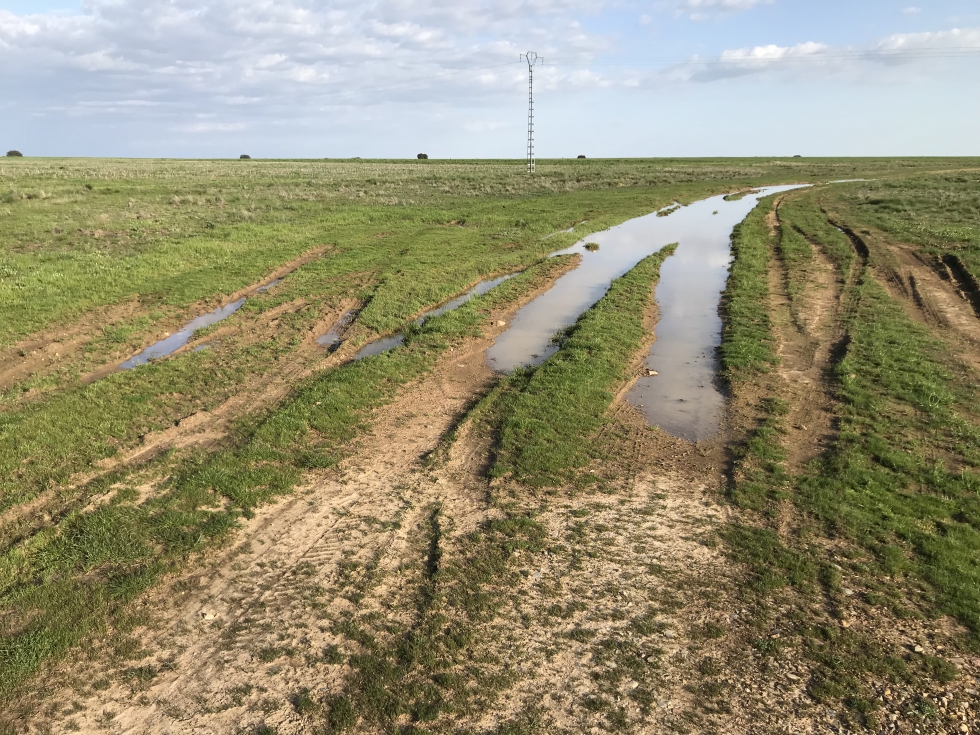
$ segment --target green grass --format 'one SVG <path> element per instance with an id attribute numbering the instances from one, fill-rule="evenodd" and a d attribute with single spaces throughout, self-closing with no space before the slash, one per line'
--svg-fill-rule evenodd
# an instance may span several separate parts
<path id="1" fill-rule="evenodd" d="M 559 351 L 529 375 L 518 375 L 514 381 L 520 392 L 508 395 L 493 475 L 510 475 L 523 482 L 536 486 L 557 485 L 570 481 L 573 473 L 596 455 L 590 439 L 603 423 L 605 412 L 617 391 L 628 378 L 628 373 L 647 335 L 643 322 L 643 315 L 652 298 L 652 288 L 659 278 L 659 270 L 663 260 L 674 252 L 675 246 L 669 246 L 643 260 L 629 272 L 612 283 L 606 295 L 579 319 L 568 332 Z"/>
<path id="2" fill-rule="evenodd" d="M 879 228 L 896 239 L 918 245 L 927 253 L 935 255 L 955 254 L 959 257 L 976 280 L 980 281 L 980 177 L 975 170 L 883 180 L 852 185 L 834 192 L 835 206 L 846 208 L 847 216 L 855 222 Z"/>
<path id="3" fill-rule="evenodd" d="M 418 545 L 417 572 L 419 578 L 408 624 L 376 630 L 377 622 L 357 613 L 337 625 L 335 631 L 358 644 L 358 652 L 346 659 L 350 670 L 341 693 L 323 699 L 319 718 L 328 734 L 344 732 L 361 720 L 388 731 L 427 732 L 429 724 L 486 707 L 502 690 L 513 683 L 513 674 L 499 671 L 498 663 L 482 653 L 475 637 L 479 625 L 493 618 L 518 576 L 509 561 L 518 552 L 533 553 L 543 551 L 546 530 L 529 516 L 513 513 L 482 523 L 479 529 L 454 541 L 452 559 L 444 562 L 440 508 L 431 508 L 425 532 Z M 403 728 L 397 724 L 404 718 L 410 723 Z"/>
<path id="4" fill-rule="evenodd" d="M 410 332 L 404 347 L 324 372 L 300 385 L 288 400 L 255 425 L 242 423 L 235 446 L 189 459 L 178 465 L 165 491 L 135 507 L 121 499 L 92 511 L 73 512 L 56 527 L 49 527 L 11 546 L 0 558 L 0 601 L 6 613 L 4 645 L 0 650 L 0 694 L 8 694 L 47 659 L 64 653 L 69 647 L 102 627 L 131 600 L 164 574 L 186 564 L 190 555 L 225 537 L 242 513 L 251 514 L 255 507 L 292 490 L 305 468 L 334 465 L 343 455 L 351 439 L 366 425 L 368 412 L 392 399 L 399 387 L 425 373 L 445 349 L 462 339 L 478 334 L 490 311 L 541 285 L 550 275 L 566 266 L 567 257 L 547 260 L 450 313 L 431 319 Z"/>
<path id="5" fill-rule="evenodd" d="M 561 263 L 540 258 L 596 231 L 678 201 L 767 184 L 962 168 L 962 159 L 542 161 L 534 178 L 522 174 L 520 162 L 268 161 L 116 161 L 28 159 L 0 162 L 0 366 L 19 360 L 15 344 L 66 331 L 79 341 L 55 362 L 0 393 L 0 510 L 40 498 L 40 508 L 3 526 L 0 553 L 0 692 L 7 696 L 47 662 L 117 622 L 131 601 L 166 573 L 178 571 L 232 531 L 241 515 L 292 490 L 306 469 L 336 464 L 350 440 L 406 382 L 423 375 L 447 347 L 478 333 L 489 312 L 540 284 Z M 879 332 L 854 330 L 847 399 L 857 431 L 838 446 L 839 466 L 830 464 L 794 494 L 821 529 L 860 544 L 882 566 L 917 580 L 937 607 L 973 620 L 975 567 L 961 565 L 975 547 L 973 419 L 966 414 L 971 395 L 917 332 L 892 345 L 903 330 L 867 283 L 860 301 Z M 495 404 L 500 432 L 496 470 L 533 485 L 561 484 L 596 455 L 587 445 L 644 337 L 641 316 L 660 262 L 651 258 L 625 277 L 570 332 L 562 350 L 539 370 L 514 377 Z M 508 516 L 471 543 L 473 552 L 455 583 L 440 563 L 429 570 L 428 597 L 397 661 L 363 661 L 360 670 L 391 664 L 418 684 L 397 709 L 421 721 L 447 696 L 417 678 L 427 670 L 447 674 L 457 652 L 415 669 L 444 608 L 474 620 L 493 613 L 493 594 L 466 580 L 503 581 L 512 537 L 536 536 L 532 519 Z M 769 241 L 761 208 L 739 228 L 726 313 L 724 365 L 732 384 L 764 374 L 774 363 L 771 325 L 758 297 L 764 293 Z M 97 465 L 192 412 L 211 409 L 286 365 L 315 370 L 285 400 L 238 419 L 228 440 L 215 449 L 173 452 L 141 466 L 102 474 Z M 299 349 L 314 327 L 350 299 L 364 306 L 349 336 L 356 342 L 397 330 L 418 313 L 455 295 L 483 277 L 525 269 L 525 273 L 457 311 L 408 330 L 407 344 L 388 354 L 317 373 L 321 357 Z M 83 386 L 81 376 L 131 354 L 300 254 L 323 244 L 332 247 L 224 321 L 208 352 L 184 354 Z M 946 213 L 924 215 L 923 241 L 942 236 L 968 262 L 974 242 L 966 178 L 917 174 L 938 192 L 953 187 L 962 201 Z M 788 492 L 778 456 L 778 415 L 744 456 L 759 466 L 741 496 L 764 510 Z M 811 205 L 791 215 L 792 223 L 845 267 L 850 245 Z M 884 229 L 913 232 L 911 220 L 868 197 L 860 206 Z M 320 705 L 331 728 L 348 722 L 352 709 L 303 700 L 305 710 Z M 779 584 L 797 584 L 812 568 L 787 556 Z M 157 494 L 136 505 L 140 482 L 169 477 Z M 377 723 L 391 722 L 381 700 L 357 705 Z M 900 497 L 883 502 L 874 483 L 900 482 Z M 904 442 L 912 436 L 913 460 L 879 447 Z M 848 502 L 832 508 L 827 501 L 839 488 L 848 487 Z M 896 383 L 876 374 L 880 371 L 907 370 Z M 850 207 L 856 187 L 833 195 Z M 111 492 L 110 501 L 87 509 L 91 498 Z M 543 237 L 580 221 L 575 233 Z M 444 678 L 452 697 L 462 689 Z M 959 229 L 941 230 L 944 216 Z"/>
<path id="6" fill-rule="evenodd" d="M 741 341 L 736 352 L 752 358 L 729 363 L 734 386 L 766 393 L 758 425 L 736 449 L 731 497 L 742 512 L 724 535 L 732 555 L 749 567 L 754 593 L 763 601 L 780 588 L 793 587 L 807 600 L 819 600 L 795 627 L 800 637 L 792 641 L 816 666 L 808 691 L 816 701 L 843 701 L 853 721 L 874 728 L 876 710 L 866 684 L 872 677 L 896 682 L 945 681 L 956 674 L 945 660 L 924 656 L 910 660 L 858 633 L 827 624 L 823 610 L 841 610 L 841 574 L 846 572 L 869 590 L 863 601 L 898 617 L 952 615 L 972 630 L 972 638 L 959 644 L 976 647 L 980 626 L 980 417 L 976 412 L 978 385 L 943 342 L 925 327 L 912 321 L 853 254 L 844 253 L 842 242 L 806 192 L 781 209 L 784 243 L 773 242 L 779 252 L 793 256 L 800 230 L 824 248 L 842 272 L 860 267 L 845 293 L 846 308 L 841 315 L 847 339 L 831 376 L 837 387 L 839 431 L 831 447 L 794 477 L 784 468 L 787 404 L 778 397 L 778 384 L 764 372 L 773 363 L 771 326 L 747 308 L 752 329 L 726 329 L 725 342 Z M 769 235 L 750 221 L 739 232 L 728 303 L 740 303 L 739 289 L 752 300 L 763 299 L 761 254 L 769 247 Z M 788 530 L 779 522 L 788 502 L 794 510 Z M 806 272 L 790 266 L 790 279 L 802 284 Z M 756 277 L 734 279 L 740 271 Z"/>
<path id="7" fill-rule="evenodd" d="M 777 361 L 771 320 L 767 307 L 768 283 L 768 267 L 770 255 L 770 236 L 766 216 L 773 204 L 773 197 L 760 200 L 759 204 L 735 229 L 732 236 L 733 260 L 722 305 L 724 317 L 723 335 L 720 353 L 725 378 L 733 383 L 748 379 L 753 375 L 768 371 Z"/>

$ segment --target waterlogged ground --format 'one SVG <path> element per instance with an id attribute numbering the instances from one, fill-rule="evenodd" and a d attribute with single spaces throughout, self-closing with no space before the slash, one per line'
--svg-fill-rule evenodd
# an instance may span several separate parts
<path id="1" fill-rule="evenodd" d="M 519 162 L 137 162 L 26 160 L 0 163 L 0 607 L 0 721 L 15 732 L 815 733 L 834 732 L 967 733 L 978 731 L 980 417 L 976 411 L 980 345 L 976 160 L 553 161 L 526 177 Z M 521 330 L 523 316 L 586 274 L 602 286 L 571 291 L 582 301 L 537 350 L 536 367 L 504 375 L 487 356 Z M 191 321 L 242 299 L 246 302 L 221 321 L 193 331 L 175 352 L 120 372 L 118 366 Z M 638 217 L 665 232 L 629 240 L 636 256 L 596 279 Z M 709 379 L 714 402 L 700 401 L 697 421 L 674 409 Z M 360 349 L 393 335 L 393 348 L 355 361 Z M 689 434 L 668 424 L 714 428 L 721 410 L 720 433 Z M 699 340 L 721 326 L 720 351 Z M 691 238 L 687 218 L 711 236 Z"/>

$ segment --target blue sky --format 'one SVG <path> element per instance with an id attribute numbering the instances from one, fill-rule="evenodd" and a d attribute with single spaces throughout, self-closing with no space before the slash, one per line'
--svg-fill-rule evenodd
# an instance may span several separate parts
<path id="1" fill-rule="evenodd" d="M 522 157 L 525 146 L 527 69 L 516 58 L 521 51 L 536 50 L 546 61 L 536 72 L 536 149 L 539 156 L 862 155 L 980 155 L 980 93 L 980 0 L 642 0 L 430 0 L 81 0 L 0 0 L 0 149 L 17 148 L 30 155 L 252 157 L 409 157 L 420 151 L 439 158 Z"/>

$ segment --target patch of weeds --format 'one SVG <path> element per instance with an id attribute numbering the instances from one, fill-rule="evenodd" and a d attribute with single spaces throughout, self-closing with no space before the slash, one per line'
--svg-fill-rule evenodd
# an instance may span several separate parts
<path id="1" fill-rule="evenodd" d="M 234 687 L 227 692 L 233 705 L 237 707 L 242 705 L 246 698 L 251 695 L 253 688 L 252 684 L 245 683 Z"/>
<path id="2" fill-rule="evenodd" d="M 314 701 L 308 688 L 303 688 L 293 695 L 290 700 L 293 707 L 297 713 L 303 716 L 310 716 L 320 711 L 320 706 Z"/>
<path id="3" fill-rule="evenodd" d="M 705 622 L 707 623 L 691 627 L 689 634 L 691 640 L 695 641 L 720 639 L 726 635 L 726 630 L 717 624 L 712 622 Z"/>
<path id="4" fill-rule="evenodd" d="M 541 366 L 528 375 L 522 374 L 513 379 L 522 389 L 503 394 L 505 413 L 499 431 L 499 442 L 492 474 L 496 476 L 511 475 L 523 482 L 536 486 L 554 486 L 576 481 L 576 471 L 591 459 L 592 449 L 582 438 L 593 435 L 602 424 L 604 415 L 645 337 L 643 314 L 663 260 L 674 252 L 675 246 L 669 246 L 642 261 L 627 274 L 613 282 L 605 296 L 579 319 L 569 331 L 561 349 Z"/>
<path id="5" fill-rule="evenodd" d="M 125 670 L 122 675 L 123 679 L 135 690 L 145 688 L 157 675 L 159 671 L 156 666 L 148 665 L 137 667 L 132 667 Z"/>
<path id="6" fill-rule="evenodd" d="M 289 647 L 266 646 L 258 650 L 255 657 L 262 663 L 270 663 L 280 658 L 293 655 L 296 651 Z"/>
<path id="7" fill-rule="evenodd" d="M 326 663 L 333 665 L 338 665 L 344 663 L 345 657 L 337 644 L 329 644 L 323 649 L 322 656 L 322 660 Z"/>
<path id="8" fill-rule="evenodd" d="M 567 633 L 567 637 L 572 640 L 582 643 L 586 643 L 594 639 L 597 635 L 596 631 L 590 629 L 579 627 L 575 627 L 574 629 Z"/>

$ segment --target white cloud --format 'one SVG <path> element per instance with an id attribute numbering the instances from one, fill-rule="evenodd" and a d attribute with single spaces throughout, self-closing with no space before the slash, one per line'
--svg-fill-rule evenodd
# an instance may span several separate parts
<path id="1" fill-rule="evenodd" d="M 953 29 L 946 31 L 903 34 L 894 34 L 886 37 L 877 43 L 872 49 L 872 53 L 886 54 L 890 52 L 907 52 L 911 54 L 924 53 L 928 51 L 947 52 L 970 49 L 980 52 L 980 28 L 967 28 L 965 29 Z"/>
<path id="2" fill-rule="evenodd" d="M 182 132 L 199 133 L 222 132 L 232 132 L 246 130 L 246 123 L 226 123 L 204 122 L 200 122 L 187 125 L 179 126 L 175 129 Z"/>
<path id="3" fill-rule="evenodd" d="M 475 133 L 484 133 L 512 127 L 512 123 L 500 121 L 477 121 L 464 124 L 463 128 L 468 132 Z"/>
<path id="4" fill-rule="evenodd" d="M 676 15 L 686 16 L 695 21 L 702 21 L 750 10 L 760 5 L 771 3 L 775 0 L 675 0 L 667 5 L 672 6 Z"/>
<path id="5" fill-rule="evenodd" d="M 545 56 L 597 52 L 607 44 L 604 39 L 583 29 L 575 17 L 600 11 L 610 0 L 385 0 L 369 3 L 358 0 L 179 0 L 88 0 L 79 14 L 42 13 L 20 16 L 0 10 L 0 67 L 18 70 L 18 83 L 33 76 L 55 81 L 32 91 L 37 97 L 84 99 L 86 95 L 114 89 L 123 97 L 136 88 L 179 106 L 269 103 L 306 106 L 312 86 L 319 98 L 356 98 L 366 103 L 381 102 L 410 90 L 434 101 L 449 95 L 471 99 L 514 88 L 515 75 L 484 72 L 484 68 L 517 62 L 519 52 L 531 48 Z"/>
<path id="6" fill-rule="evenodd" d="M 980 54 L 980 28 L 923 33 L 890 35 L 870 46 L 862 48 L 833 46 L 812 41 L 791 46 L 769 45 L 727 50 L 716 57 L 695 57 L 648 76 L 645 82 L 708 82 L 720 79 L 775 72 L 800 76 L 818 74 L 844 74 L 867 78 L 876 74 L 875 68 L 913 65 L 924 70 L 928 64 L 940 63 L 951 58 Z"/>

